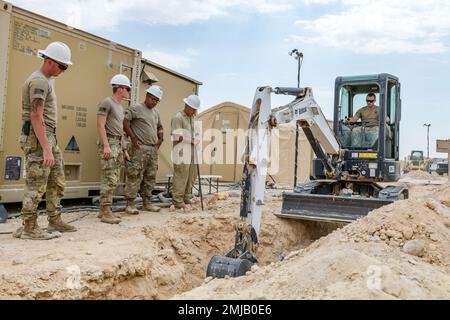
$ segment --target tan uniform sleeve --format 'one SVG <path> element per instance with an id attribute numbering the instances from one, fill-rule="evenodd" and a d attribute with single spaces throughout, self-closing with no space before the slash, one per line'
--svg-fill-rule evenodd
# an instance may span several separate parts
<path id="1" fill-rule="evenodd" d="M 29 95 L 31 100 L 30 103 L 34 100 L 37 99 L 41 99 L 45 101 L 49 92 L 50 88 L 48 82 L 43 79 L 35 79 L 30 82 L 30 86 L 29 88 L 30 90 Z"/>
<path id="2" fill-rule="evenodd" d="M 171 125 L 171 131 L 172 135 L 176 133 L 175 132 L 176 130 L 178 134 L 183 128 L 182 119 L 181 120 L 178 116 L 174 116 L 176 117 L 172 118 Z"/>
<path id="3" fill-rule="evenodd" d="M 198 139 L 200 138 L 200 121 L 199 123 L 198 118 L 194 118 L 193 120 L 194 126 L 194 137 Z"/>
<path id="4" fill-rule="evenodd" d="M 161 128 L 162 126 L 161 118 L 159 110 L 157 110 L 157 119 L 158 117 L 157 124 L 157 128 Z"/>
<path id="5" fill-rule="evenodd" d="M 360 108 L 355 115 L 356 118 L 357 116 L 360 120 L 362 117 L 362 110 L 365 108 Z"/>
<path id="6" fill-rule="evenodd" d="M 130 107 L 124 111 L 124 115 L 125 119 L 129 120 L 130 121 L 136 118 L 136 106 L 132 106 Z"/>
<path id="7" fill-rule="evenodd" d="M 98 109 L 97 115 L 102 115 L 107 116 L 111 110 L 111 106 L 107 101 L 106 99 L 99 104 Z"/>

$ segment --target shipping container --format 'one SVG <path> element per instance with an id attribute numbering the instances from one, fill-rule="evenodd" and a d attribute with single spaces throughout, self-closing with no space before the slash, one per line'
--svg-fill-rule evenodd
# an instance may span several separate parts
<path id="1" fill-rule="evenodd" d="M 55 87 L 58 105 L 58 117 L 57 136 L 58 144 L 63 152 L 65 163 L 66 185 L 65 198 L 84 198 L 98 195 L 100 174 L 96 143 L 97 139 L 96 117 L 98 103 L 111 94 L 110 80 L 116 74 L 121 73 L 127 75 L 133 84 L 130 100 L 123 103 L 124 108 L 143 99 L 148 86 L 155 83 L 163 87 L 165 95 L 159 106 L 165 130 L 165 142 L 160 153 L 160 165 L 161 171 L 158 175 L 158 182 L 165 182 L 165 177 L 172 169 L 170 158 L 170 119 L 174 113 L 183 108 L 183 98 L 193 93 L 198 93 L 200 82 L 142 58 L 142 52 L 74 28 L 12 5 L 6 2 L 0 1 L 0 203 L 21 202 L 23 198 L 25 169 L 23 153 L 19 146 L 18 141 L 22 125 L 22 87 L 24 82 L 32 72 L 40 68 L 42 60 L 37 57 L 38 50 L 46 48 L 48 44 L 54 41 L 64 42 L 71 48 L 73 65 L 57 79 Z"/>

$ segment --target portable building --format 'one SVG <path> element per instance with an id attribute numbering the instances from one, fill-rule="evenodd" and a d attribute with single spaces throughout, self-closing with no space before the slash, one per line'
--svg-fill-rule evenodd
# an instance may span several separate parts
<path id="1" fill-rule="evenodd" d="M 225 102 L 210 108 L 201 113 L 198 118 L 201 124 L 204 139 L 202 143 L 203 155 L 203 163 L 201 166 L 201 175 L 215 175 L 222 176 L 221 182 L 239 183 L 242 178 L 243 167 L 242 162 L 242 155 L 245 149 L 245 137 L 241 136 L 244 132 L 246 135 L 249 124 L 250 108 L 231 102 Z M 271 157 L 273 172 L 268 178 L 268 181 L 274 180 L 277 184 L 285 186 L 293 185 L 294 181 L 295 163 L 295 146 L 296 132 L 294 124 L 282 124 L 272 131 L 272 149 L 273 153 Z M 298 172 L 297 170 L 298 182 L 303 182 L 308 180 L 310 176 L 313 153 L 311 148 L 302 130 L 300 130 L 299 143 Z M 219 131 L 222 135 L 221 142 L 223 145 L 223 150 L 218 157 L 217 142 L 211 139 L 211 134 L 205 134 L 209 129 L 217 130 L 215 136 Z M 214 148 L 209 148 L 207 146 L 215 143 Z M 227 138 L 228 133 L 233 139 Z M 233 161 L 226 161 L 227 157 Z"/>

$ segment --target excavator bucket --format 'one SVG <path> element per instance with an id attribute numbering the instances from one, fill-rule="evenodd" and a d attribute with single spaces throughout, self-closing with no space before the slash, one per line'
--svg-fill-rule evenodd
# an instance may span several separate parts
<path id="1" fill-rule="evenodd" d="M 213 256 L 208 264 L 207 273 L 207 277 L 220 278 L 224 278 L 227 276 L 232 277 L 237 277 L 244 276 L 247 272 L 251 270 L 253 263 L 246 259 L 235 258 L 231 258 L 223 256 Z"/>
<path id="2" fill-rule="evenodd" d="M 393 203 L 393 200 L 372 198 L 337 196 L 333 195 L 311 194 L 304 194 L 292 192 L 285 192 L 283 195 L 282 212 L 275 215 L 282 218 L 341 223 L 350 223 L 366 215 L 373 210 L 388 204 Z"/>

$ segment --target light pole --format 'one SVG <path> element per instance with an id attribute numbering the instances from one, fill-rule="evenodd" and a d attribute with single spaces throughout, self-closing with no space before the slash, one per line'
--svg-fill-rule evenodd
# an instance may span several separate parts
<path id="1" fill-rule="evenodd" d="M 294 56 L 294 57 L 298 62 L 298 72 L 297 76 L 298 88 L 300 88 L 300 81 L 301 69 L 303 61 L 303 53 L 298 51 L 298 49 L 293 49 L 289 54 L 290 56 Z M 295 169 L 294 176 L 294 189 L 295 189 L 297 185 L 297 181 L 298 161 L 298 148 L 299 134 L 300 134 L 298 122 L 296 124 L 296 133 L 295 154 L 295 166 L 294 171 Z"/>
<path id="2" fill-rule="evenodd" d="M 425 124 L 422 126 L 427 127 L 427 159 L 429 159 L 429 131 L 431 124 Z"/>
<path id="3" fill-rule="evenodd" d="M 289 55 L 294 57 L 298 62 L 298 75 L 297 73 L 298 88 L 300 88 L 300 81 L 301 69 L 303 61 L 303 53 L 298 51 L 298 49 L 293 49 L 289 54 Z"/>

